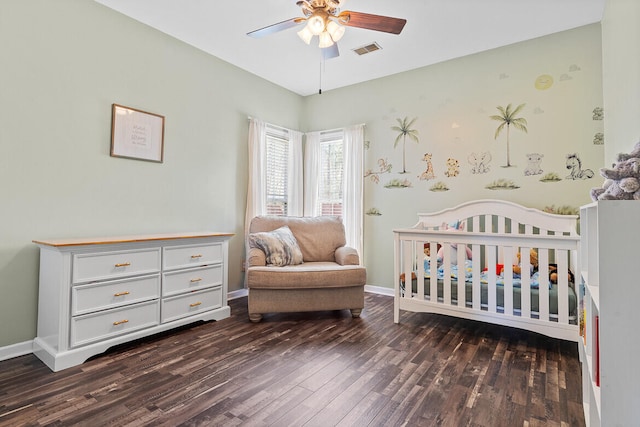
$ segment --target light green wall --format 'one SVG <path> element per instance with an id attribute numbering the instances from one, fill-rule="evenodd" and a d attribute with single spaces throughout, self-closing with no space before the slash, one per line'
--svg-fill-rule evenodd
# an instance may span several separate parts
<path id="1" fill-rule="evenodd" d="M 246 150 L 248 114 L 297 130 L 302 98 L 89 0 L 10 0 L 0 2 L 0 197 L 2 204 L 0 241 L 0 347 L 32 339 L 36 332 L 38 293 L 38 250 L 31 239 L 210 230 L 237 233 L 230 243 L 230 290 L 242 288 L 241 262 L 243 247 L 242 237 L 247 179 Z M 111 103 L 117 103 L 166 116 L 164 164 L 110 157 Z"/>
<path id="2" fill-rule="evenodd" d="M 335 128 L 348 123 L 366 123 L 365 140 L 369 142 L 364 170 L 380 171 L 378 160 L 385 159 L 392 165 L 391 173 L 378 174 L 378 184 L 370 176 L 365 179 L 365 211 L 376 207 L 382 216 L 365 216 L 364 241 L 364 257 L 369 285 L 392 287 L 393 229 L 412 226 L 416 220 L 416 213 L 438 210 L 469 200 L 484 198 L 506 199 L 537 208 L 568 206 L 575 208 L 590 201 L 589 189 L 603 184 L 597 170 L 603 165 L 603 146 L 594 144 L 594 135 L 603 131 L 603 120 L 593 120 L 593 108 L 602 107 L 601 29 L 599 23 L 368 82 L 307 98 L 305 125 L 315 129 Z M 506 131 L 495 141 L 494 134 L 499 123 L 488 118 L 498 113 L 497 106 L 509 105 L 527 104 L 520 115 L 528 121 L 528 133 L 511 129 L 510 138 L 512 168 L 502 168 L 506 163 Z M 396 118 L 418 117 L 413 128 L 419 131 L 419 143 L 406 139 L 406 174 L 402 174 L 402 142 L 394 149 Z M 544 173 L 555 172 L 563 179 L 558 182 L 540 182 L 541 175 L 525 176 L 527 153 L 540 153 L 544 155 L 541 166 Z M 593 179 L 567 180 L 566 154 L 578 153 L 584 168 L 593 169 Z M 491 152 L 490 172 L 483 174 L 473 174 L 468 159 L 469 154 L 485 152 Z M 422 159 L 425 153 L 431 153 L 436 180 L 420 180 L 419 176 L 427 167 Z M 484 187 L 498 179 L 512 180 L 520 188 L 512 190 L 491 190 Z M 449 157 L 459 160 L 459 176 L 445 177 L 445 162 Z M 551 75 L 554 83 L 546 90 L 538 90 L 534 84 L 539 75 Z M 393 179 L 410 181 L 412 187 L 388 189 L 383 186 Z M 435 181 L 443 181 L 450 190 L 445 192 L 429 191 Z"/>
<path id="3" fill-rule="evenodd" d="M 479 197 L 505 198 L 538 207 L 569 204 L 575 206 L 588 201 L 588 187 L 601 184 L 601 179 L 543 184 L 522 175 L 525 152 L 544 152 L 543 168 L 563 174 L 564 154 L 577 150 L 587 166 L 595 170 L 602 165 L 602 146 L 592 146 L 592 136 L 603 124 L 591 121 L 591 109 L 602 104 L 600 64 L 600 26 L 591 26 L 310 97 L 302 98 L 89 0 L 12 0 L 0 2 L 0 171 L 3 220 L 0 226 L 0 322 L 5 326 L 0 334 L 0 347 L 33 339 L 37 329 L 38 251 L 31 239 L 182 231 L 210 229 L 237 233 L 230 246 L 230 290 L 242 288 L 241 258 L 247 171 L 246 160 L 247 116 L 251 115 L 286 127 L 303 130 L 325 129 L 366 122 L 367 153 L 366 168 L 376 170 L 378 158 L 387 158 L 393 165 L 393 173 L 381 177 L 381 184 L 365 181 L 365 206 L 380 208 L 382 217 L 365 217 L 365 258 L 371 285 L 391 286 L 392 228 L 413 224 L 417 211 L 428 211 Z M 165 162 L 160 164 L 109 157 L 112 102 L 166 115 Z M 529 120 L 529 134 L 512 133 L 512 160 L 519 168 L 501 169 L 505 140 L 492 140 L 496 124 L 487 119 L 496 106 L 527 102 L 523 115 Z M 407 165 L 412 174 L 397 175 L 401 163 L 400 148 L 393 149 L 395 117 L 416 116 L 421 143 L 407 142 Z M 431 193 L 426 182 L 417 180 L 424 152 L 433 152 L 438 176 L 452 185 L 448 193 Z M 470 151 L 490 150 L 493 155 L 492 173 L 482 178 L 471 176 L 465 158 Z M 511 177 L 523 186 L 519 190 L 496 192 L 482 189 L 486 179 Z M 444 179 L 441 161 L 449 155 L 460 158 L 460 177 Z M 533 90 L 533 79 L 546 72 L 557 80 L 549 91 Z M 412 179 L 414 188 L 390 190 L 382 186 L 390 177 Z M 559 76 L 566 73 L 574 79 L 560 82 Z M 543 109 L 545 114 L 532 114 L 536 105 Z M 580 71 L 568 72 L 571 64 L 579 65 Z M 461 127 L 451 130 L 453 120 Z"/>
<path id="4" fill-rule="evenodd" d="M 605 162 L 607 166 L 614 162 L 618 153 L 629 153 L 636 142 L 640 141 L 640 2 L 636 0 L 608 0 L 602 22 L 603 66 L 603 90 L 605 102 Z"/>

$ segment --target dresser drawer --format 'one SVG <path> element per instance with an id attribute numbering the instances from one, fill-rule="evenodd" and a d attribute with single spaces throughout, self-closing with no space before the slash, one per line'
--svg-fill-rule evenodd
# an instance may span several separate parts
<path id="1" fill-rule="evenodd" d="M 148 302 L 135 304 L 110 310 L 74 317 L 71 320 L 71 338 L 70 346 L 73 347 L 104 340 L 116 336 L 133 332 L 142 329 L 152 327 L 158 325 L 159 315 L 159 300 L 156 300 Z"/>
<path id="2" fill-rule="evenodd" d="M 217 244 L 195 245 L 173 246 L 164 248 L 163 257 L 164 270 L 193 267 L 203 265 L 223 263 L 223 249 L 222 244 Z"/>
<path id="3" fill-rule="evenodd" d="M 200 290 L 214 286 L 218 286 L 222 284 L 222 278 L 223 270 L 222 265 L 214 265 L 216 266 L 201 267 L 193 269 L 181 270 L 171 272 L 163 274 L 163 282 L 162 293 L 163 297 L 170 296 L 182 293 Z"/>
<path id="4" fill-rule="evenodd" d="M 165 323 L 202 312 L 218 308 L 222 306 L 222 287 L 214 288 L 163 299 L 162 302 L 162 323 Z"/>
<path id="5" fill-rule="evenodd" d="M 80 285 L 72 287 L 72 315 L 74 316 L 150 300 L 159 298 L 160 294 L 160 274 L 158 273 L 153 275 Z"/>
<path id="6" fill-rule="evenodd" d="M 123 277 L 134 275 L 146 274 L 159 272 L 161 267 L 161 253 L 160 248 L 150 248 L 152 249 L 130 250 L 116 251 L 110 252 L 74 254 L 73 259 L 73 283 L 79 283 Z"/>

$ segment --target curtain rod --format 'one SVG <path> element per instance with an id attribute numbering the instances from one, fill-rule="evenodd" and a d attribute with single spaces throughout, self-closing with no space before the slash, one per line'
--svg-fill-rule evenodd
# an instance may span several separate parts
<path id="1" fill-rule="evenodd" d="M 362 125 L 360 126 L 366 127 L 366 123 L 360 123 L 358 124 L 350 125 L 339 128 L 317 131 L 312 131 L 302 132 L 305 134 L 314 132 L 327 133 L 341 131 L 348 127 Z M 301 132 L 296 130 L 290 129 L 277 125 L 266 122 L 264 122 L 265 124 L 266 125 L 284 130 L 290 131 L 294 131 Z M 252 116 L 248 116 L 248 120 L 255 119 Z M 257 120 L 261 120 L 262 119 L 255 118 Z"/>
<path id="2" fill-rule="evenodd" d="M 311 131 L 305 132 L 305 134 L 314 132 L 327 133 L 339 131 L 341 131 L 348 127 L 362 125 L 360 126 L 366 127 L 366 123 L 360 123 L 358 124 L 350 125 L 339 128 L 326 130 L 316 131 Z"/>
<path id="3" fill-rule="evenodd" d="M 249 121 L 253 119 L 262 121 L 265 125 L 266 126 L 277 129 L 292 132 L 297 132 L 304 133 L 302 132 L 294 129 L 290 129 L 282 126 L 266 122 L 258 118 L 255 118 L 251 116 L 247 116 Z"/>

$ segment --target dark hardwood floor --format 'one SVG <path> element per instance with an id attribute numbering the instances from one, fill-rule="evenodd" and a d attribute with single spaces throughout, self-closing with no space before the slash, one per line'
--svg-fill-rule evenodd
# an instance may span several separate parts
<path id="1" fill-rule="evenodd" d="M 366 306 L 360 319 L 351 319 L 349 311 L 267 315 L 259 325 L 248 322 L 245 297 L 230 301 L 232 316 L 222 321 L 203 323 L 120 346 L 75 367 L 54 374 L 32 354 L 0 362 L 0 425 L 115 426 L 167 425 L 203 426 L 492 426 L 584 426 L 581 402 L 581 376 L 576 344 L 508 328 L 430 314 L 402 312 L 400 325 L 393 324 L 393 298 L 366 293 Z"/>

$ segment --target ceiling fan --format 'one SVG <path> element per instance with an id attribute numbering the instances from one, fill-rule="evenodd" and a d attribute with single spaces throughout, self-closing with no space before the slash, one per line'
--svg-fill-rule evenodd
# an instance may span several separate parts
<path id="1" fill-rule="evenodd" d="M 306 23 L 303 29 L 299 31 L 298 36 L 308 45 L 316 34 L 319 38 L 319 43 L 324 59 L 338 57 L 339 53 L 336 42 L 341 39 L 345 31 L 344 26 L 349 26 L 396 34 L 400 34 L 406 23 L 406 19 L 402 19 L 351 11 L 343 11 L 339 8 L 344 4 L 346 0 L 304 0 L 296 2 L 305 17 L 297 17 L 261 28 L 246 34 L 252 37 L 259 38 Z"/>

